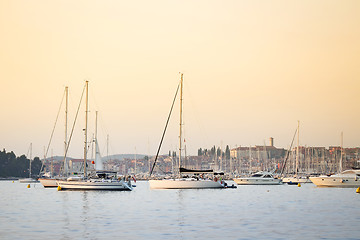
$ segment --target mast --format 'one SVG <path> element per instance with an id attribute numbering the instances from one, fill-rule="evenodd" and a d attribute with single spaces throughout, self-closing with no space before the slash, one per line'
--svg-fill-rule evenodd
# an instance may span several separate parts
<path id="1" fill-rule="evenodd" d="M 85 130 L 84 136 L 85 134 L 84 147 L 84 178 L 86 178 L 87 174 L 87 170 L 86 166 L 87 162 L 87 129 L 88 113 L 88 81 L 86 81 L 86 102 L 85 119 L 85 127 L 84 132 Z"/>
<path id="2" fill-rule="evenodd" d="M 137 169 L 137 156 L 136 145 L 135 148 L 135 161 L 134 174 L 136 177 Z"/>
<path id="3" fill-rule="evenodd" d="M 298 121 L 298 125 L 297 134 L 298 132 L 297 137 L 297 142 L 296 157 L 296 167 L 295 172 L 296 176 L 298 174 L 299 162 L 299 129 L 300 121 Z"/>
<path id="4" fill-rule="evenodd" d="M 250 175 L 252 171 L 251 172 L 252 165 L 252 161 L 251 160 L 252 156 L 251 151 L 251 144 L 249 147 L 249 175 Z"/>
<path id="5" fill-rule="evenodd" d="M 98 111 L 96 111 L 96 115 L 95 124 L 95 138 L 97 141 L 97 127 L 98 115 Z"/>
<path id="6" fill-rule="evenodd" d="M 68 111 L 68 86 L 66 86 L 65 89 L 66 100 L 65 109 L 65 130 L 64 147 L 64 175 L 66 176 L 68 173 L 68 165 L 66 159 L 67 143 L 67 129 L 68 115 L 67 117 Z"/>
<path id="7" fill-rule="evenodd" d="M 107 162 L 109 159 L 109 134 L 107 134 Z"/>
<path id="8" fill-rule="evenodd" d="M 32 155 L 32 143 L 30 143 L 30 165 L 29 174 L 29 178 L 31 178 L 31 169 Z"/>
<path id="9" fill-rule="evenodd" d="M 179 176 L 181 176 L 180 170 L 181 166 L 181 160 L 182 142 L 182 111 L 183 91 L 183 74 L 181 73 L 180 91 L 180 116 L 179 137 Z"/>
<path id="10" fill-rule="evenodd" d="M 51 151 L 51 168 L 50 173 L 51 171 L 51 177 L 53 177 L 53 148 Z"/>
<path id="11" fill-rule="evenodd" d="M 339 172 L 342 172 L 342 168 L 343 154 L 343 132 L 341 132 L 341 153 L 339 165 Z"/>

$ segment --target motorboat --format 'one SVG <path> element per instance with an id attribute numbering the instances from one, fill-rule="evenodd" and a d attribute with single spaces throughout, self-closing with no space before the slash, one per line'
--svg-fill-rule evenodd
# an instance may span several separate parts
<path id="1" fill-rule="evenodd" d="M 281 179 L 275 178 L 273 175 L 273 173 L 264 171 L 260 171 L 254 174 L 249 177 L 245 177 L 235 178 L 233 179 L 236 184 L 241 185 L 278 185 L 282 184 L 282 183 Z"/>
<path id="2" fill-rule="evenodd" d="M 340 187 L 347 188 L 345 187 L 352 188 L 356 188 L 360 187 L 360 170 L 346 170 L 342 172 L 337 174 L 329 175 L 321 175 L 317 177 L 311 177 L 309 178 L 316 186 L 321 187 Z"/>

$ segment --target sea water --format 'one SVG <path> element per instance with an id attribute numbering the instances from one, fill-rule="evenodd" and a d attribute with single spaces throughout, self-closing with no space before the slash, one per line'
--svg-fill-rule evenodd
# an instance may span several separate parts
<path id="1" fill-rule="evenodd" d="M 0 181 L 0 239 L 141 239 L 360 239 L 360 197 L 355 188 L 318 188 L 312 184 L 304 184 L 300 187 L 287 185 L 269 186 L 240 186 L 236 189 L 225 189 L 151 190 L 147 181 L 138 181 L 133 191 L 129 192 L 105 191 L 59 191 L 55 188 L 51 189 L 44 189 L 41 184 L 31 184 L 29 189 L 26 184 L 22 184 L 17 181 Z"/>

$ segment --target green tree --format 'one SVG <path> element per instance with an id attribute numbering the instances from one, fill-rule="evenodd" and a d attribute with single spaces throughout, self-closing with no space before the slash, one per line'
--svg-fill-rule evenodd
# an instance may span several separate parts
<path id="1" fill-rule="evenodd" d="M 230 159 L 230 149 L 228 145 L 226 146 L 225 155 L 226 159 Z"/>

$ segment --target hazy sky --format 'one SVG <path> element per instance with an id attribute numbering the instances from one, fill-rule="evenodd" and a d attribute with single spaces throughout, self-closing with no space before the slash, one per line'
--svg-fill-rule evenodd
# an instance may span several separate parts
<path id="1" fill-rule="evenodd" d="M 99 111 L 98 132 L 102 155 L 106 155 L 106 137 L 109 133 L 109 154 L 135 153 L 155 154 L 180 76 L 179 71 L 184 73 L 184 101 L 185 135 L 188 153 L 196 154 L 198 148 L 210 148 L 214 145 L 230 147 L 268 144 L 268 137 L 274 137 L 275 146 L 287 148 L 300 119 L 300 144 L 311 146 L 340 145 L 340 133 L 344 131 L 344 147 L 360 146 L 360 1 L 305 0 L 301 1 L 212 1 L 208 0 L 184 1 L 132 1 L 112 0 L 54 1 L 0 0 L 0 76 L 1 90 L 0 147 L 19 155 L 27 153 L 30 143 L 33 142 L 33 156 L 43 156 L 44 146 L 48 145 L 65 86 L 69 86 L 69 134 L 85 79 L 89 80 L 90 101 L 89 136 L 94 132 L 95 111 Z M 84 106 L 81 110 L 69 151 L 71 157 L 82 157 L 83 150 Z M 162 153 L 177 149 L 178 139 L 178 102 L 164 142 Z M 63 155 L 64 123 L 64 111 L 62 107 L 51 147 L 54 155 Z"/>

